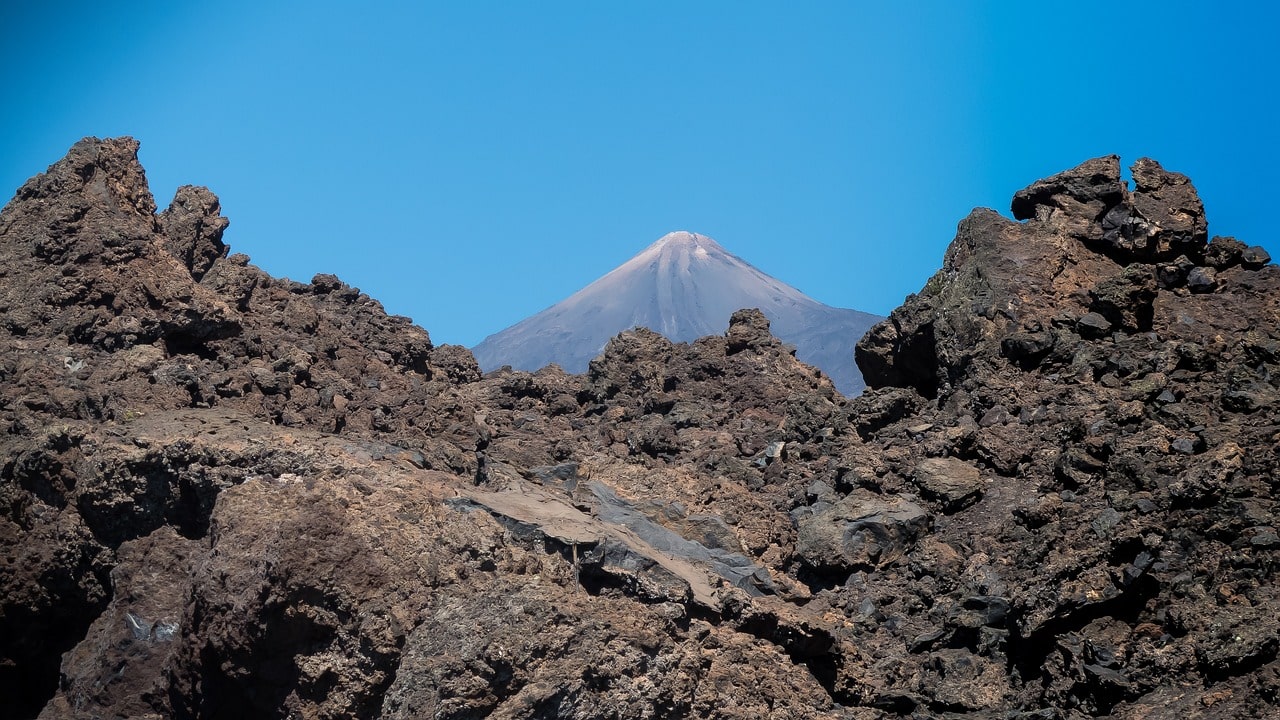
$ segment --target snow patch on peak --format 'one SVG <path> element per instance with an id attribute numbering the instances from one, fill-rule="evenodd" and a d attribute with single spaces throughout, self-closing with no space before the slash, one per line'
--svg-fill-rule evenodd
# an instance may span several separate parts
<path id="1" fill-rule="evenodd" d="M 698 234 L 682 230 L 668 233 L 658 240 L 657 244 L 666 244 L 681 243 L 685 244 L 690 243 L 696 243 L 700 236 Z"/>
<path id="2" fill-rule="evenodd" d="M 678 266 L 685 266 L 692 259 L 703 261 L 727 254 L 716 242 L 707 236 L 687 231 L 674 231 L 661 237 L 614 271 L 610 275 L 622 271 L 643 267 L 655 262 L 667 264 L 674 263 Z"/>
<path id="3" fill-rule="evenodd" d="M 651 245 L 649 249 L 657 250 L 690 252 L 700 257 L 706 257 L 709 253 L 724 252 L 723 248 L 714 240 L 706 235 L 682 230 L 668 233 Z"/>

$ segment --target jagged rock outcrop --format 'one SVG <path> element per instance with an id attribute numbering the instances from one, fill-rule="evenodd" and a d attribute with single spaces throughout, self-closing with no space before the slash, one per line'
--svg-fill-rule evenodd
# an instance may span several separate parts
<path id="1" fill-rule="evenodd" d="M 1009 667 L 1003 704 L 1056 708 L 1067 714 L 1166 717 L 1263 716 L 1276 700 L 1277 665 L 1270 620 L 1244 630 L 1238 618 L 1273 616 L 1279 611 L 1273 574 L 1275 406 L 1280 274 L 1257 247 L 1246 265 L 1242 243 L 1223 237 L 1207 243 L 1203 210 L 1188 180 L 1146 159 L 1135 164 L 1132 193 L 1120 181 L 1117 157 L 1097 159 L 1032 186 L 1014 196 L 1015 223 L 983 210 L 964 221 L 938 275 L 865 339 L 857 351 L 870 384 L 911 389 L 930 401 L 905 431 L 926 455 L 949 456 L 983 464 L 989 484 L 979 501 L 950 520 L 965 525 L 964 564 L 949 601 L 935 594 L 933 604 L 991 605 L 963 597 L 1000 598 L 1001 622 L 974 624 L 961 644 L 978 659 L 993 658 Z M 957 611 L 920 636 L 955 645 Z M 1225 643 L 1234 647 L 1226 664 L 1213 655 Z M 951 534 L 940 521 L 936 536 Z"/>
<path id="2" fill-rule="evenodd" d="M 725 334 L 677 344 L 644 329 L 620 334 L 581 376 L 550 368 L 482 374 L 468 350 L 432 344 L 426 333 L 328 274 L 305 284 L 271 278 L 228 250 L 215 196 L 188 186 L 158 215 L 131 140 L 87 140 L 19 190 L 0 220 L 0 690 L 13 717 L 713 717 L 1236 718 L 1274 715 L 1280 691 L 1277 504 L 1280 350 L 1280 273 L 1261 248 L 1207 235 L 1204 211 L 1188 179 L 1142 159 L 1126 189 L 1115 157 L 1096 159 L 1017 193 L 1011 220 L 981 209 L 963 221 L 937 275 L 864 339 L 856 352 L 871 389 L 850 401 L 776 338 L 759 312 L 735 313 Z"/>

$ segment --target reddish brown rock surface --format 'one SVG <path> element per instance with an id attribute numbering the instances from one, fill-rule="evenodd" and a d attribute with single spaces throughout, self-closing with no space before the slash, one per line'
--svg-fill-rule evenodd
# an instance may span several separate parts
<path id="1" fill-rule="evenodd" d="M 849 401 L 772 337 L 759 313 L 739 312 L 725 335 L 677 345 L 643 329 L 618 336 L 580 377 L 548 369 L 482 375 L 466 349 L 433 345 L 425 332 L 328 274 L 305 284 L 271 278 L 225 247 L 217 199 L 204 188 L 183 187 L 167 211 L 157 213 L 131 140 L 86 140 L 19 191 L 0 216 L 0 592 L 0 690 L 12 717 L 713 717 L 1236 718 L 1274 715 L 1280 687 L 1276 477 L 1280 477 L 1280 274 L 1261 249 L 1207 234 L 1204 212 L 1189 180 L 1142 159 L 1131 192 L 1120 179 L 1118 158 L 1098 158 L 1016 194 L 1013 221 L 982 209 L 964 220 L 938 274 L 862 341 L 857 355 L 871 390 Z"/>

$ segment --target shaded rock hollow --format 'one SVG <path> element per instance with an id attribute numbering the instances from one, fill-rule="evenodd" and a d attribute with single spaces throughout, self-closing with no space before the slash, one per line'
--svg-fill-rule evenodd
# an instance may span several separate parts
<path id="1" fill-rule="evenodd" d="M 870 390 L 847 401 L 822 374 L 798 362 L 758 312 L 735 313 L 725 334 L 677 344 L 645 329 L 616 336 L 581 376 L 556 371 L 482 373 L 466 349 L 434 345 L 426 333 L 328 274 L 304 284 L 270 277 L 227 249 L 217 201 L 206 189 L 186 188 L 158 215 L 132 140 L 87 140 L 19 190 L 0 217 L 0 568 L 0 687 L 13 717 L 783 717 L 1236 718 L 1274 715 L 1280 684 L 1276 584 L 1280 274 L 1260 248 L 1208 235 L 1204 213 L 1188 179 L 1143 159 L 1126 189 L 1115 157 L 1095 159 L 1016 194 L 1013 221 L 981 209 L 963 221 L 937 275 L 861 341 L 856 352 Z"/>

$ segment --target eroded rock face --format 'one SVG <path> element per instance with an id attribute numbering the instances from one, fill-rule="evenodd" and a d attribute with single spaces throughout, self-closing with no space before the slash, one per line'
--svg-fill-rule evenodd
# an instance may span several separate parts
<path id="1" fill-rule="evenodd" d="M 1189 710 L 1209 716 L 1254 715 L 1275 701 L 1276 653 L 1259 649 L 1270 623 L 1239 635 L 1236 671 L 1217 671 L 1200 649 L 1214 643 L 1172 617 L 1232 617 L 1236 609 L 1277 608 L 1269 553 L 1248 540 L 1275 523 L 1273 428 L 1274 373 L 1280 313 L 1276 266 L 1243 263 L 1244 244 L 1220 237 L 1207 244 L 1203 209 L 1188 179 L 1145 159 L 1134 165 L 1135 190 L 1123 189 L 1114 158 L 1101 158 L 1032 186 L 1014 196 L 1016 224 L 980 210 L 963 223 L 938 276 L 864 341 L 858 352 L 880 370 L 872 384 L 911 388 L 928 396 L 933 427 L 917 435 L 922 451 L 984 464 L 994 474 L 980 501 L 952 517 L 969 525 L 963 551 L 983 561 L 967 592 L 1004 598 L 1010 607 L 994 652 L 980 633 L 969 649 L 1011 662 L 1011 700 L 1088 714 L 1170 717 Z M 1195 678 L 1196 697 L 1174 697 L 1164 684 L 1176 675 Z M 942 613 L 941 643 L 961 614 Z M 923 492 L 931 482 L 917 463 L 914 478 Z M 938 521 L 935 536 L 948 536 L 947 523 Z"/>
<path id="2" fill-rule="evenodd" d="M 188 186 L 158 215 L 131 140 L 87 140 L 23 187 L 0 215 L 0 675 L 7 710 L 16 717 L 937 717 L 1268 717 L 1280 692 L 1276 588 L 1280 274 L 1261 248 L 1207 235 L 1204 212 L 1188 179 L 1143 159 L 1128 190 L 1115 157 L 1096 159 L 1017 193 L 1012 220 L 981 210 L 962 222 L 940 272 L 858 345 L 869 392 L 850 402 L 773 337 L 759 312 L 738 312 L 724 335 L 678 345 L 645 330 L 618 335 L 582 376 L 549 369 L 483 375 L 466 349 L 433 345 L 425 332 L 329 274 L 305 284 L 273 279 L 227 249 L 216 196 Z"/>

